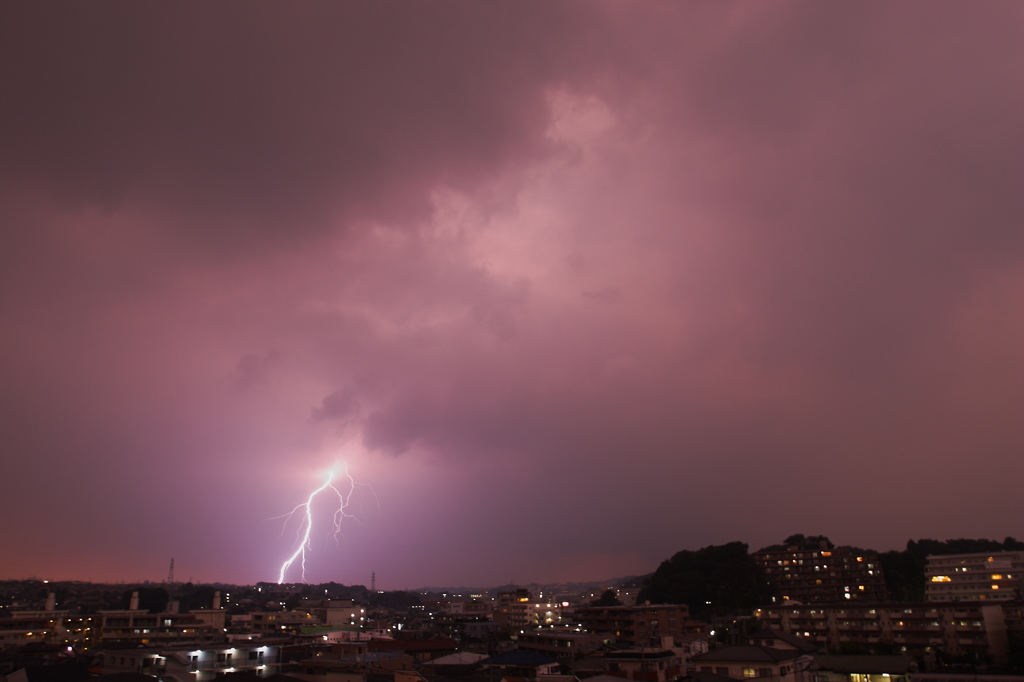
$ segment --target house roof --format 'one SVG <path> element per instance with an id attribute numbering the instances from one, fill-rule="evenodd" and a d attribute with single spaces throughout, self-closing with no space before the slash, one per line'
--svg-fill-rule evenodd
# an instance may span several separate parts
<path id="1" fill-rule="evenodd" d="M 807 654 L 803 651 L 795 650 L 780 650 L 768 647 L 752 645 L 736 645 L 725 647 L 694 656 L 690 659 L 696 662 L 711 661 L 762 662 L 779 662 L 793 659 Z"/>
<path id="2" fill-rule="evenodd" d="M 457 643 L 453 640 L 449 638 L 434 638 L 422 640 L 371 640 L 367 643 L 370 651 L 404 651 L 408 652 L 453 650 L 457 648 Z"/>
<path id="3" fill-rule="evenodd" d="M 524 651 L 511 651 L 491 656 L 487 661 L 488 664 L 498 666 L 529 666 L 536 667 L 556 663 L 557 661 L 545 655 L 537 653 Z"/>
<path id="4" fill-rule="evenodd" d="M 605 656 L 606 659 L 618 659 L 639 660 L 644 659 L 655 660 L 676 657 L 675 651 L 657 648 L 632 648 L 609 652 Z"/>
<path id="5" fill-rule="evenodd" d="M 815 652 L 819 649 L 818 645 L 804 638 L 788 633 L 770 628 L 764 628 L 749 636 L 750 641 L 773 639 L 782 641 L 796 648 L 809 653 Z"/>
<path id="6" fill-rule="evenodd" d="M 447 665 L 454 666 L 474 665 L 479 663 L 488 657 L 486 655 L 466 651 L 456 652 L 456 653 L 437 658 L 432 661 L 432 664 L 436 666 L 443 666 Z"/>

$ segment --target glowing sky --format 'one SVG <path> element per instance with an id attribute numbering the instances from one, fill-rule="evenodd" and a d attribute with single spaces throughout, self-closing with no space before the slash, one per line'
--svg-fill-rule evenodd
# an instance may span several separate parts
<path id="1" fill-rule="evenodd" d="M 304 501 L 340 460 L 360 483 L 341 538 L 331 541 L 330 499 L 307 559 L 307 579 L 396 588 L 605 578 L 648 572 L 676 551 L 741 539 L 755 549 L 799 532 L 884 551 L 913 538 L 1022 536 L 1024 453 L 1024 2 L 1003 2 L 238 2 L 6 2 L 0 9 L 0 320 L 2 578 L 164 579 L 172 556 L 178 580 L 272 581 L 297 540 L 276 517 Z"/>

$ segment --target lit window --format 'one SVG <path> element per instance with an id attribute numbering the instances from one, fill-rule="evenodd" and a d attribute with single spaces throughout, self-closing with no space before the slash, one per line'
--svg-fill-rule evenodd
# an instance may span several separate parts
<path id="1" fill-rule="evenodd" d="M 756 669 L 752 667 L 744 667 L 742 672 L 744 678 L 756 678 Z"/>
<path id="2" fill-rule="evenodd" d="M 947 576 L 943 575 L 939 575 L 931 577 L 931 582 L 937 583 L 942 582 L 951 582 L 951 578 Z"/>

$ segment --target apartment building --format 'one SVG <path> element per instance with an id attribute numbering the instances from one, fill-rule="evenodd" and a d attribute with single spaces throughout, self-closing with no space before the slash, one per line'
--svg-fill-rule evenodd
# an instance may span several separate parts
<path id="1" fill-rule="evenodd" d="M 702 628 L 701 624 L 691 623 L 688 605 L 656 605 L 646 604 L 632 606 L 584 607 L 576 610 L 576 616 L 585 630 L 592 633 L 609 633 L 619 642 L 640 647 L 664 645 L 665 638 L 672 638 L 673 642 L 680 641 L 687 635 L 698 634 Z"/>
<path id="2" fill-rule="evenodd" d="M 186 641 L 215 641 L 225 639 L 224 631 L 191 614 L 164 613 L 152 614 L 144 610 L 121 610 L 101 611 L 96 618 L 99 622 L 99 640 L 105 644 L 116 643 L 142 645 L 164 645 L 175 642 Z"/>
<path id="3" fill-rule="evenodd" d="M 775 594 L 775 603 L 793 602 L 804 603 L 836 603 L 846 601 L 872 602 L 885 600 L 887 596 L 884 579 L 877 553 L 842 547 L 833 547 L 828 543 L 821 543 L 815 547 L 788 546 L 783 548 L 767 548 L 752 554 L 754 560 L 762 566 Z"/>
<path id="4" fill-rule="evenodd" d="M 180 682 L 207 682 L 227 673 L 247 671 L 261 677 L 273 675 L 279 671 L 279 648 L 274 646 L 181 647 L 140 649 L 104 649 L 98 655 L 102 674 L 119 673 L 140 673 Z"/>
<path id="5" fill-rule="evenodd" d="M 518 632 L 531 629 L 534 625 L 533 595 L 526 589 L 520 588 L 515 590 L 498 593 L 497 606 L 494 612 L 494 620 L 503 625 L 512 632 Z"/>
<path id="6" fill-rule="evenodd" d="M 930 602 L 957 601 L 1007 601 L 1021 599 L 1024 583 L 1024 552 L 990 553 L 946 555 L 935 555 L 927 557 L 926 574 L 926 600 Z"/>
<path id="7" fill-rule="evenodd" d="M 603 641 L 602 636 L 586 633 L 555 631 L 548 629 L 540 629 L 517 636 L 517 648 L 521 651 L 532 652 L 545 655 L 556 660 L 560 663 L 570 665 L 579 659 L 590 654 L 599 649 Z"/>
<path id="8" fill-rule="evenodd" d="M 810 639 L 831 653 L 854 649 L 867 653 L 905 654 L 917 656 L 938 655 L 949 659 L 966 657 L 999 665 L 1006 664 L 1008 655 L 1006 627 L 1002 606 L 998 603 L 962 602 L 900 603 L 799 605 L 793 604 L 759 609 L 754 613 L 770 627 Z"/>

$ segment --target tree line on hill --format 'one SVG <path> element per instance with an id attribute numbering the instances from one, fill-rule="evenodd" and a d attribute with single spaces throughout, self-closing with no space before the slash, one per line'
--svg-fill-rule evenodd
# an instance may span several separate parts
<path id="1" fill-rule="evenodd" d="M 771 602 L 772 590 L 763 569 L 755 560 L 746 543 L 732 542 L 724 545 L 708 546 L 698 550 L 683 550 L 661 563 L 656 571 L 645 579 L 643 588 L 638 594 L 637 603 L 686 604 L 695 618 L 742 613 Z M 925 569 L 927 556 L 1008 551 L 1024 551 L 1024 543 L 1008 536 L 1003 542 L 985 539 L 957 539 L 942 541 L 926 539 L 908 541 L 906 549 L 877 553 L 890 598 L 895 601 L 925 601 Z M 783 549 L 792 546 L 808 549 L 821 547 L 833 550 L 836 546 L 825 536 L 791 535 L 780 545 L 773 545 L 763 549 Z M 860 552 L 872 551 L 852 547 Z"/>

